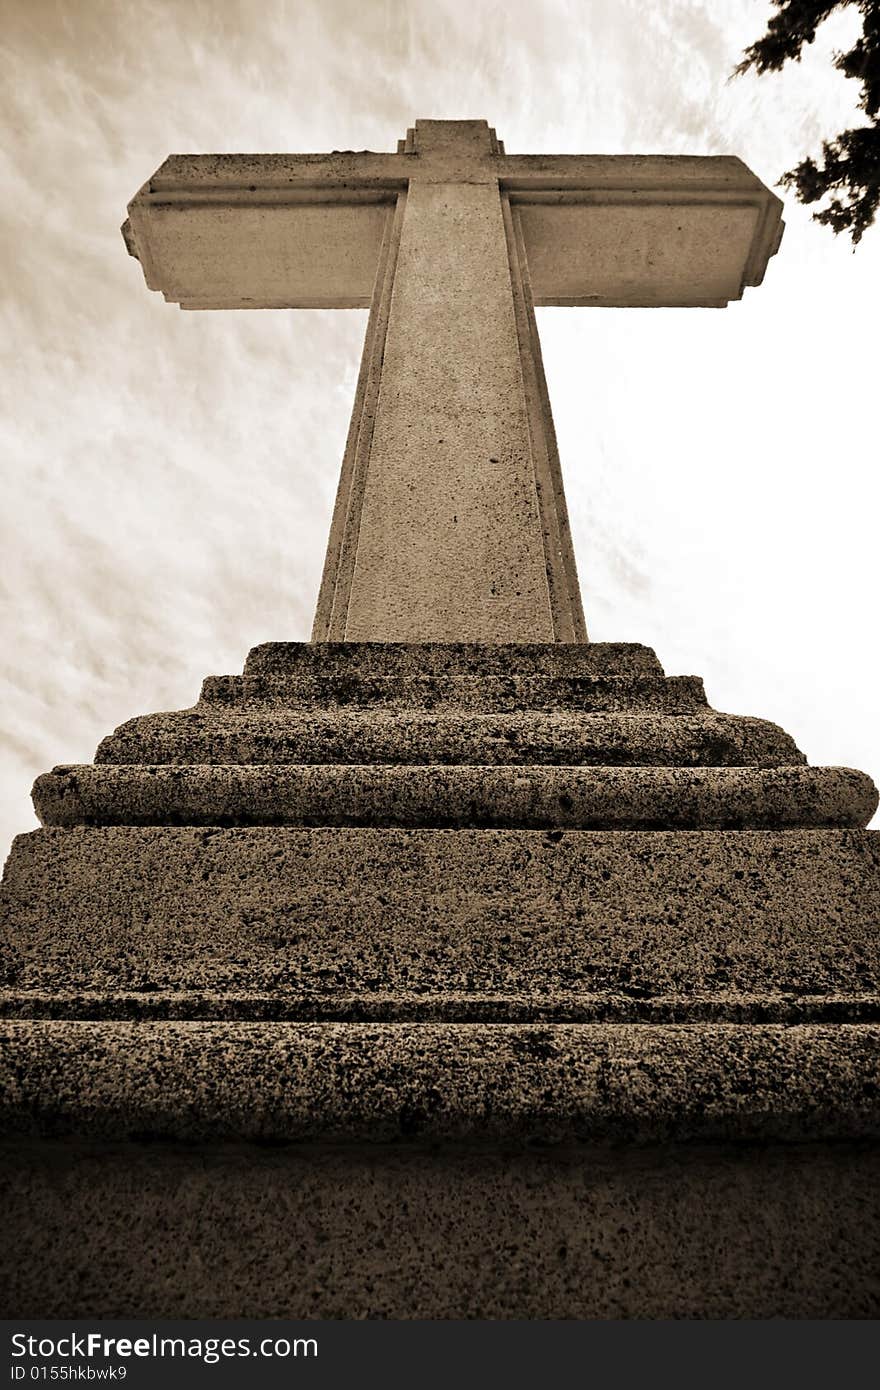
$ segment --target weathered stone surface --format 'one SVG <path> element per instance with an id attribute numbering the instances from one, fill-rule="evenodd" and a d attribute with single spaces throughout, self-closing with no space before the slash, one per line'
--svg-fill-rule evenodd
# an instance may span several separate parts
<path id="1" fill-rule="evenodd" d="M 880 1138 L 880 1025 L 572 1025 L 136 1022 L 5 1021 L 0 1024 L 0 1125 L 5 1136 L 267 1141 L 402 1142 L 417 1140 L 541 1143 L 803 1140 Z"/>
<path id="2" fill-rule="evenodd" d="M 353 679 L 392 678 L 401 681 L 445 677 L 452 679 L 479 679 L 535 676 L 550 679 L 590 679 L 663 677 L 664 673 L 654 650 L 637 643 L 570 642 L 566 643 L 368 642 L 308 642 L 271 642 L 252 647 L 243 669 L 246 677 L 309 677 Z"/>
<path id="3" fill-rule="evenodd" d="M 313 707 L 330 711 L 336 706 L 472 710 L 484 712 L 575 709 L 606 712 L 641 711 L 680 713 L 707 708 L 702 679 L 695 677 L 641 677 L 617 678 L 522 676 L 388 676 L 364 677 L 352 674 L 328 677 L 306 674 L 287 676 L 212 676 L 204 680 L 199 703 L 238 706 L 248 704 L 290 708 Z"/>
<path id="4" fill-rule="evenodd" d="M 779 238 L 779 202 L 737 161 L 509 158 L 485 122 L 419 122 L 395 156 L 172 158 L 135 200 L 125 236 L 151 283 L 189 307 L 364 303 L 372 307 L 315 623 L 315 637 L 373 641 L 266 646 L 251 653 L 244 677 L 210 678 L 195 709 L 131 720 L 101 745 L 97 767 L 55 769 L 34 790 L 48 829 L 16 840 L 3 884 L 0 1077 L 1 1168 L 14 1207 L 0 1264 L 4 1308 L 49 1315 L 538 1316 L 864 1315 L 877 1309 L 878 1206 L 868 1207 L 880 1137 L 880 850 L 863 830 L 794 827 L 861 825 L 877 803 L 869 780 L 847 769 L 813 769 L 777 726 L 710 710 L 696 678 L 666 679 L 648 648 L 588 646 L 532 303 L 723 303 L 759 280 Z"/>
<path id="5" fill-rule="evenodd" d="M 779 767 L 807 761 L 787 733 L 768 721 L 705 710 L 694 714 L 594 713 L 571 710 L 511 712 L 495 714 L 450 710 L 429 711 L 338 708 L 332 711 L 202 705 L 189 710 L 144 716 L 127 721 L 98 746 L 95 763 L 158 764 L 376 764 L 527 764 Z"/>
<path id="6" fill-rule="evenodd" d="M 213 679 L 195 710 L 133 722 L 105 744 L 112 757 L 153 742 L 178 763 L 61 769 L 39 780 L 35 800 L 47 818 L 369 819 L 376 825 L 53 828 L 18 838 L 4 879 L 0 1013 L 9 1059 L 4 1180 L 31 1220 L 13 1263 L 0 1266 L 7 1306 L 78 1313 L 130 1309 L 118 1272 L 133 1245 L 152 1272 L 137 1282 L 139 1314 L 265 1311 L 317 1316 L 472 1316 L 478 1245 L 515 1244 L 530 1271 L 547 1271 L 542 1289 L 491 1268 L 485 1316 L 736 1315 L 857 1315 L 877 1304 L 871 1282 L 877 1218 L 858 1183 L 875 1172 L 880 1011 L 880 853 L 870 832 L 778 828 L 805 822 L 868 818 L 876 796 L 868 779 L 847 769 L 810 769 L 781 729 L 709 711 L 696 679 L 666 680 L 648 649 L 477 648 L 280 645 L 252 652 L 246 677 Z M 272 1226 L 244 1304 L 235 1284 L 243 1230 L 259 1237 L 262 1199 L 280 1201 L 292 1226 Z M 592 816 L 609 822 L 769 824 L 774 830 L 568 830 Z M 198 1235 L 220 1183 L 236 1243 Z M 784 1244 L 819 1274 L 779 1285 L 775 1248 Z M 586 748 L 646 757 L 642 766 L 576 765 Z M 212 1277 L 191 1281 L 169 1250 L 190 1241 Z M 545 830 L 466 828 L 496 818 L 545 818 Z M 265 1141 L 289 1143 L 261 1189 Z M 719 1273 L 718 1232 L 726 1221 L 738 1236 Z M 845 1258 L 827 1260 L 827 1240 L 851 1238 Z M 297 1239 L 296 1278 L 276 1244 Z M 149 1137 L 150 1184 L 139 1184 L 143 1137 Z M 24 1259 L 45 1271 L 50 1245 L 52 1278 L 31 1282 Z M 686 1192 L 685 1229 L 665 1229 Z M 441 1227 L 442 1251 L 411 1233 Z M 457 1253 L 466 1266 L 458 1284 L 443 1263 Z M 327 1213 L 313 1239 L 307 1200 Z M 429 1261 L 418 1287 L 397 1273 Z M 354 1252 L 350 1277 L 336 1269 L 342 1247 Z M 419 819 L 446 817 L 454 829 L 418 828 Z M 477 1220 L 465 1191 L 489 1206 Z M 453 762 L 425 765 L 436 746 Z M 231 761 L 190 765 L 218 751 Z M 186 1153 L 155 1137 L 185 1139 Z"/>
<path id="7" fill-rule="evenodd" d="M 501 180 L 522 208 L 529 260 L 535 266 L 537 303 L 717 303 L 724 294 L 738 298 L 744 284 L 757 284 L 779 242 L 781 202 L 736 157 L 506 154 L 485 121 L 445 122 L 419 120 L 398 154 L 343 150 L 325 154 L 214 154 L 169 156 L 131 203 L 127 245 L 142 263 L 148 286 L 189 307 L 251 308 L 261 306 L 369 306 L 382 235 L 366 218 L 352 222 L 354 214 L 420 178 L 447 183 Z M 477 127 L 477 140 L 437 147 L 445 129 Z M 279 222 L 286 230 L 281 255 L 274 237 Z M 427 132 L 435 137 L 430 160 L 423 144 Z M 333 217 L 316 216 L 329 207 Z"/>
<path id="8" fill-rule="evenodd" d="M 315 620 L 315 639 L 546 641 L 585 640 L 586 634 L 557 451 L 534 316 L 534 302 L 597 305 L 723 305 L 759 280 L 781 237 L 778 200 L 738 160 L 509 158 L 486 121 L 419 120 L 396 155 L 170 158 L 132 201 L 124 231 L 127 248 L 141 259 L 148 285 L 188 308 L 370 305 L 370 318 Z"/>
<path id="9" fill-rule="evenodd" d="M 6 989 L 84 995 L 231 995 L 227 1003 L 207 1001 L 207 1012 L 240 1011 L 251 996 L 258 1016 L 271 1016 L 271 1008 L 344 1015 L 470 1017 L 658 1016 L 634 1006 L 656 1000 L 662 1018 L 692 1006 L 704 1016 L 809 1017 L 811 1007 L 846 1018 L 846 1008 L 876 1010 L 880 984 L 880 851 L 874 831 L 639 832 L 245 828 L 240 829 L 110 828 L 38 831 L 16 839 L 4 879 L 2 939 Z"/>
<path id="10" fill-rule="evenodd" d="M 645 768 L 407 766 L 231 765 L 171 767 L 105 764 L 57 768 L 37 779 L 33 791 L 34 807 L 43 825 L 258 825 L 645 829 L 866 827 L 877 807 L 877 790 L 869 777 L 851 769 L 795 767 L 773 768 Z"/>
<path id="11" fill-rule="evenodd" d="M 520 765 L 528 764 L 695 766 L 786 766 L 806 761 L 789 736 L 773 724 L 746 717 L 720 714 L 707 707 L 702 682 L 696 677 L 665 678 L 652 650 L 632 644 L 329 643 L 264 645 L 250 652 L 243 677 L 208 677 L 200 701 L 193 709 L 132 719 L 101 743 L 95 761 L 116 764 L 431 764 Z"/>
<path id="12" fill-rule="evenodd" d="M 367 1149 L 304 1145 L 290 1147 L 45 1143 L 0 1147 L 0 1170 L 8 1195 L 0 1267 L 0 1301 L 8 1317 L 211 1317 L 508 1319 L 733 1318 L 872 1318 L 880 1313 L 877 1267 L 880 1149 L 861 1144 L 632 1146 L 557 1148 L 371 1146 Z"/>
<path id="13" fill-rule="evenodd" d="M 403 201 L 394 282 L 382 353 L 382 383 L 371 420 L 369 463 L 356 522 L 357 549 L 350 572 L 339 571 L 326 633 L 352 640 L 464 640 L 546 642 L 579 637 L 571 619 L 572 595 L 564 594 L 565 626 L 557 622 L 548 578 L 559 562 L 545 543 L 546 524 L 536 479 L 502 200 L 496 183 L 438 183 L 414 179 Z"/>

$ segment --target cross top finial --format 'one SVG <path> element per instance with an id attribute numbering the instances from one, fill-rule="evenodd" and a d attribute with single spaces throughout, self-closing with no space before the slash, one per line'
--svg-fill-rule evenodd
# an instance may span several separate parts
<path id="1" fill-rule="evenodd" d="M 410 128 L 405 139 L 398 142 L 398 153 L 447 156 L 482 159 L 504 153 L 503 143 L 498 140 L 494 129 L 484 120 L 451 120 L 417 119 L 414 127 Z"/>

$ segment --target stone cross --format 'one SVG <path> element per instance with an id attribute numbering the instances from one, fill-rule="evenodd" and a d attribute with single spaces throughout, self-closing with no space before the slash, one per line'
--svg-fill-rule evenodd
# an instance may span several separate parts
<path id="1" fill-rule="evenodd" d="M 148 285 L 185 308 L 370 307 L 368 327 L 313 632 L 314 640 L 550 642 L 587 640 L 533 306 L 722 306 L 760 280 L 781 236 L 780 203 L 736 157 L 508 156 L 487 122 L 419 120 L 394 154 L 170 156 L 134 199 L 123 231 L 130 251 L 140 259 Z"/>

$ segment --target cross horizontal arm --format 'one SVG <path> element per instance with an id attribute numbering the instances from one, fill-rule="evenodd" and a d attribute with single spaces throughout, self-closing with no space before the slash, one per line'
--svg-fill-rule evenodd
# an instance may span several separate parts
<path id="1" fill-rule="evenodd" d="M 138 194 L 135 201 L 161 201 L 164 194 L 227 193 L 235 189 L 252 196 L 281 189 L 332 187 L 339 190 L 349 184 L 361 188 L 384 188 L 405 187 L 408 176 L 406 165 L 419 157 L 364 151 L 321 154 L 218 154 L 169 156 Z"/>
<path id="2" fill-rule="evenodd" d="M 148 285 L 185 308 L 368 307 L 371 301 L 382 243 L 397 196 L 413 183 L 496 184 L 517 210 L 535 304 L 589 306 L 722 306 L 759 282 L 781 236 L 780 201 L 734 157 L 477 154 L 452 150 L 433 152 L 242 155 L 171 155 L 133 200 L 124 233 L 129 250 L 140 259 Z"/>
<path id="3" fill-rule="evenodd" d="M 519 191 L 573 188 L 636 192 L 652 190 L 680 193 L 687 191 L 732 193 L 749 197 L 761 196 L 782 206 L 740 159 L 730 156 L 650 155 L 487 155 L 478 161 L 462 156 L 440 160 L 414 152 L 378 153 L 367 151 L 336 151 L 316 154 L 214 154 L 169 156 L 138 194 L 136 201 L 149 201 L 168 192 L 199 194 L 237 190 L 253 195 L 272 190 L 318 187 L 400 188 L 412 177 L 460 182 L 484 182 L 487 176 L 497 178 L 506 189 Z"/>

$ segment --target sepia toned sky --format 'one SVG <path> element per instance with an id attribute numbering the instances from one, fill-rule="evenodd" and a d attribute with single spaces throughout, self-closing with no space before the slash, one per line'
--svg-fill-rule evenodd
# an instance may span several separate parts
<path id="1" fill-rule="evenodd" d="M 0 39 L 3 183 L 2 218 L 2 711 L 0 858 L 14 832 L 34 827 L 28 792 L 35 776 L 58 762 L 90 761 L 100 737 L 134 714 L 191 705 L 204 674 L 240 671 L 249 646 L 270 639 L 308 639 L 367 315 L 351 311 L 183 313 L 147 289 L 118 232 L 127 201 L 169 152 L 391 150 L 415 118 L 486 117 L 512 152 L 739 154 L 767 184 L 847 123 L 859 123 L 856 86 L 831 69 L 829 55 L 855 31 L 854 15 L 829 21 L 803 62 L 780 75 L 726 81 L 744 47 L 763 32 L 770 0 L 172 0 L 6 0 Z M 726 310 L 540 310 L 538 316 L 591 638 L 649 643 L 671 674 L 702 674 L 714 706 L 781 722 L 814 763 L 854 765 L 880 779 L 877 631 L 877 316 L 880 291 L 880 228 L 869 231 L 856 255 L 787 197 L 786 235 L 763 285 Z"/>

